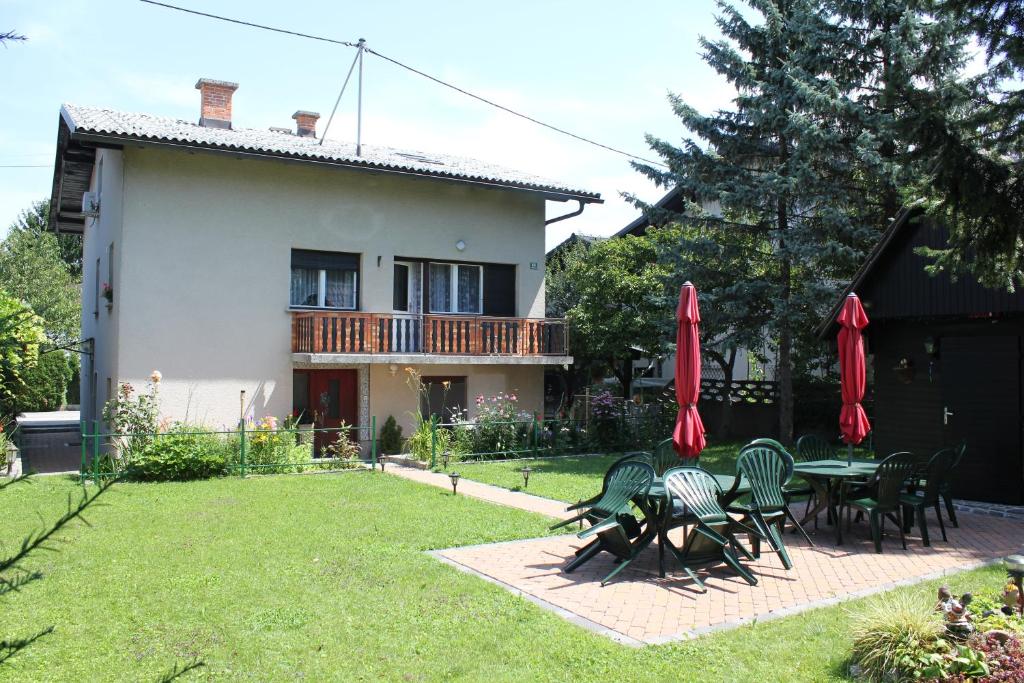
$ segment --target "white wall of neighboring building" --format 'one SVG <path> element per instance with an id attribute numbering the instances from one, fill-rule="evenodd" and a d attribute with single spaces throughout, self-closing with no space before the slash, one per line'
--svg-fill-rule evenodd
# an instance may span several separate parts
<path id="1" fill-rule="evenodd" d="M 120 319 L 118 305 L 108 307 L 100 292 L 103 282 L 109 282 L 114 289 L 115 304 L 120 296 L 123 202 L 123 153 L 119 150 L 101 148 L 97 150 L 90 190 L 99 194 L 100 212 L 98 218 L 85 218 L 83 246 L 83 270 L 81 336 L 83 340 L 94 340 L 91 349 L 94 353 L 82 357 L 80 390 L 81 418 L 91 423 L 102 418 L 102 406 L 117 392 L 118 364 L 118 328 Z"/>
<path id="2" fill-rule="evenodd" d="M 544 316 L 544 201 L 539 195 L 409 177 L 166 149 L 126 147 L 114 163 L 104 161 L 104 174 L 123 174 L 123 220 L 120 206 L 108 211 L 107 199 L 113 189 L 104 182 L 104 206 L 99 229 L 86 227 L 85 294 L 92 297 L 94 255 L 115 240 L 115 304 L 93 321 L 91 302 L 87 297 L 82 320 L 86 336 L 96 329 L 100 393 L 106 376 L 144 386 L 154 368 L 162 371 L 161 400 L 164 417 L 196 420 L 212 426 L 235 425 L 239 415 L 239 392 L 245 389 L 250 411 L 258 415 L 290 413 L 292 405 L 292 368 L 289 305 L 291 249 L 295 248 L 361 253 L 360 310 L 391 312 L 393 259 L 400 256 L 456 261 L 516 264 L 517 316 Z M 506 369 L 474 366 L 469 386 L 519 388 L 542 401 L 542 368 L 507 371 L 523 374 L 523 382 L 483 380 Z M 102 326 L 119 329 L 120 346 L 111 345 Z M 385 385 L 392 382 L 375 366 L 371 374 Z M 437 366 L 437 374 L 454 374 L 453 367 Z M 90 389 L 83 375 L 83 399 Z M 467 245 L 463 252 L 455 248 L 461 239 Z M 116 153 L 101 149 L 104 159 Z"/>

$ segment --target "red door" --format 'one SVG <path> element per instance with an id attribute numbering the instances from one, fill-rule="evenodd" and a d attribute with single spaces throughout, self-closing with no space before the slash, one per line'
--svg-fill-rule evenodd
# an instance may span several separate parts
<path id="1" fill-rule="evenodd" d="M 353 369 L 344 370 L 318 370 L 309 372 L 309 406 L 313 414 L 316 428 L 338 428 L 343 421 L 348 425 L 353 426 L 357 425 L 357 371 Z M 337 437 L 337 432 L 317 432 L 315 440 L 316 456 L 320 457 L 323 448 L 334 442 Z M 349 438 L 355 439 L 355 430 L 349 433 Z"/>

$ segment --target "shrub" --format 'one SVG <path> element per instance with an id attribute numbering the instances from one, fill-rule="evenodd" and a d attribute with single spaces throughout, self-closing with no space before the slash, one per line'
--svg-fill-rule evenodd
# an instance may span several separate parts
<path id="1" fill-rule="evenodd" d="M 134 387 L 129 383 L 119 383 L 117 396 L 104 404 L 102 416 L 115 436 L 120 464 L 131 463 L 135 455 L 146 447 L 152 440 L 152 435 L 158 431 L 158 415 L 159 411 L 158 388 L 160 374 L 154 371 L 147 393 L 136 393 Z"/>
<path id="2" fill-rule="evenodd" d="M 357 441 L 350 438 L 351 427 L 342 421 L 335 435 L 334 441 L 329 445 L 325 447 L 322 456 L 336 460 L 349 462 L 358 459 L 360 455 L 360 447 Z"/>
<path id="3" fill-rule="evenodd" d="M 852 626 L 853 644 L 853 659 L 862 668 L 864 678 L 871 681 L 894 680 L 915 680 L 922 677 L 922 670 L 936 661 L 931 655 L 938 655 L 939 660 L 952 648 L 942 637 L 944 630 L 941 622 L 931 610 L 912 595 L 896 594 L 870 603 L 861 613 L 855 616 Z"/>
<path id="4" fill-rule="evenodd" d="M 382 428 L 380 434 L 380 449 L 383 454 L 396 454 L 401 452 L 402 444 L 402 428 L 397 423 L 394 416 L 389 415 Z"/>
<path id="5" fill-rule="evenodd" d="M 463 423 L 452 428 L 449 439 L 448 447 L 450 461 L 458 461 L 464 459 L 473 452 L 473 426 L 468 423 Z"/>
<path id="6" fill-rule="evenodd" d="M 480 454 L 505 453 L 521 449 L 530 426 L 527 421 L 532 420 L 532 416 L 521 414 L 518 408 L 518 396 L 514 393 L 499 392 L 490 398 L 479 394 L 476 399 L 477 412 L 472 430 L 472 452 Z"/>
<path id="7" fill-rule="evenodd" d="M 416 421 L 416 427 L 413 433 L 405 442 L 405 451 L 421 462 L 429 462 L 431 457 L 436 437 L 436 452 L 439 456 L 446 449 L 450 448 L 452 435 L 450 430 L 442 428 L 432 429 L 431 419 L 422 417 L 418 414 L 414 414 Z"/>
<path id="8" fill-rule="evenodd" d="M 176 422 L 169 431 L 151 440 L 141 448 L 134 451 L 128 472 L 131 478 L 142 481 L 176 481 L 207 478 L 226 474 L 229 460 L 229 445 L 216 434 L 202 432 L 203 427 Z"/>
<path id="9" fill-rule="evenodd" d="M 299 436 L 295 432 L 287 431 L 290 422 L 285 423 L 284 431 L 278 428 L 277 418 L 273 416 L 265 416 L 257 420 L 249 418 L 246 425 L 246 466 L 251 472 L 263 474 L 301 472 L 310 467 L 314 455 L 312 443 L 299 443 Z M 239 466 L 240 444 L 235 436 L 233 447 L 235 458 L 234 465 Z"/>
<path id="10" fill-rule="evenodd" d="M 73 370 L 68 358 L 63 352 L 49 352 L 39 356 L 37 363 L 24 369 L 22 373 L 23 386 L 16 389 L 13 403 L 17 412 L 32 411 L 47 411 L 56 410 L 67 403 L 67 390 L 72 378 Z"/>

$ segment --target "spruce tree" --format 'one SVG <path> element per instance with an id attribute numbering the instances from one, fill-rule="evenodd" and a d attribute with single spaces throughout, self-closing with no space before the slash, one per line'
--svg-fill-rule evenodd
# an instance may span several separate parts
<path id="1" fill-rule="evenodd" d="M 948 0 L 938 3 L 940 17 L 971 33 L 985 50 L 986 70 L 970 82 L 969 105 L 958 108 L 954 119 L 946 127 L 924 119 L 916 141 L 921 149 L 933 152 L 934 169 L 922 188 L 932 214 L 944 218 L 951 232 L 947 249 L 932 251 L 936 267 L 955 272 L 968 271 L 990 286 L 1012 289 L 1024 282 L 1024 86 L 1024 5 L 1014 0 Z"/>
<path id="2" fill-rule="evenodd" d="M 824 107 L 819 93 L 837 91 L 833 78 L 836 67 L 828 42 L 834 39 L 834 29 L 816 3 L 803 0 L 748 0 L 750 12 L 742 12 L 722 1 L 716 22 L 724 37 L 719 40 L 700 39 L 704 60 L 736 88 L 735 108 L 704 115 L 675 95 L 670 95 L 671 104 L 689 133 L 680 146 L 649 136 L 649 143 L 668 165 L 668 170 L 638 163 L 637 168 L 665 187 L 677 186 L 704 204 L 718 204 L 720 212 L 679 216 L 684 224 L 704 226 L 706 238 L 718 240 L 722 248 L 735 254 L 746 249 L 752 266 L 737 271 L 719 293 L 757 304 L 750 312 L 752 321 L 764 320 L 776 346 L 775 370 L 780 392 L 780 437 L 792 440 L 794 419 L 794 347 L 798 337 L 813 328 L 834 296 L 837 283 L 847 278 L 861 257 L 871 227 L 858 223 L 851 209 L 861 199 L 850 179 L 856 171 L 844 130 L 836 125 L 835 113 Z"/>
<path id="3" fill-rule="evenodd" d="M 836 65 L 830 87 L 815 92 L 819 109 L 834 112 L 836 124 L 845 130 L 850 158 L 857 170 L 851 179 L 862 192 L 863 201 L 854 207 L 861 222 L 884 228 L 903 205 L 919 198 L 921 184 L 934 169 L 934 149 L 920 144 L 926 127 L 948 128 L 956 112 L 968 106 L 972 85 L 960 76 L 966 60 L 967 33 L 948 17 L 934 13 L 928 0 L 838 0 L 824 4 L 830 37 L 823 43 Z"/>

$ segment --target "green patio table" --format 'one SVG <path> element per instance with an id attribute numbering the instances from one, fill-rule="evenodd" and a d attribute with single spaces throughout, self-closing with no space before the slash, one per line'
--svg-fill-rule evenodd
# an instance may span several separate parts
<path id="1" fill-rule="evenodd" d="M 839 490 L 840 482 L 855 480 L 869 480 L 875 473 L 880 461 L 863 459 L 854 459 L 850 462 L 839 459 L 828 459 L 815 461 L 797 462 L 794 467 L 794 475 L 799 476 L 806 480 L 815 491 L 815 504 L 800 522 L 802 526 L 815 518 L 823 510 L 827 510 L 836 527 L 837 537 L 837 545 L 841 543 L 841 529 L 833 493 Z"/>
<path id="2" fill-rule="evenodd" d="M 651 518 L 657 521 L 658 526 L 657 533 L 659 556 L 659 577 L 665 578 L 664 550 L 666 541 L 663 523 L 666 519 L 668 502 L 665 491 L 663 478 L 659 476 L 655 478 L 648 492 L 647 500 L 642 503 L 650 507 L 652 513 Z M 722 508 L 737 497 L 750 492 L 750 487 L 745 477 L 741 477 L 736 489 L 732 490 L 737 475 L 729 474 L 713 474 L 723 492 Z"/>

